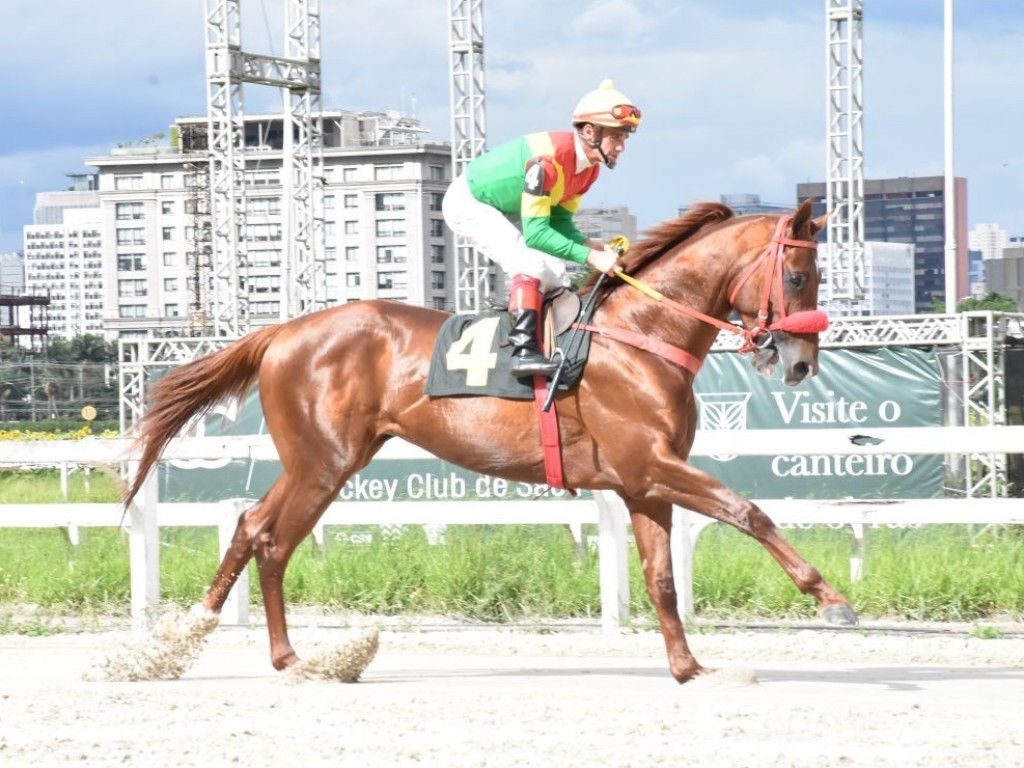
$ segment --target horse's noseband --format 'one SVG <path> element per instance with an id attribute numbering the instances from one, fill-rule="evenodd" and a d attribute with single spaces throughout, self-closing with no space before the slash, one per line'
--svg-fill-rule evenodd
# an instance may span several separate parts
<path id="1" fill-rule="evenodd" d="M 795 239 L 785 236 L 793 217 L 786 215 L 779 218 L 770 243 L 761 254 L 744 272 L 730 293 L 729 300 L 733 305 L 741 288 L 762 264 L 766 272 L 762 285 L 761 302 L 754 328 L 742 330 L 745 340 L 739 351 L 743 353 L 757 349 L 765 349 L 774 345 L 773 329 L 785 330 L 785 326 L 798 326 L 806 328 L 805 332 L 820 332 L 828 328 L 827 315 L 817 310 L 808 310 L 787 315 L 784 299 L 783 273 L 783 259 L 786 246 L 801 247 L 816 250 L 818 245 L 815 241 Z M 774 281 L 779 287 L 780 305 L 778 309 L 779 322 L 768 325 L 771 288 Z"/>

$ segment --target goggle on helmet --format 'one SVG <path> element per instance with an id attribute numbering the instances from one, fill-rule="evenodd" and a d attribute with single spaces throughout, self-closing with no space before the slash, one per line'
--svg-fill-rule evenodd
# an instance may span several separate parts
<path id="1" fill-rule="evenodd" d="M 642 116 L 639 108 L 630 103 L 630 99 L 615 89 L 611 80 L 604 80 L 598 88 L 585 94 L 575 108 L 572 119 L 573 124 L 588 123 L 609 127 L 625 129 L 631 133 L 635 132 L 641 121 Z"/>

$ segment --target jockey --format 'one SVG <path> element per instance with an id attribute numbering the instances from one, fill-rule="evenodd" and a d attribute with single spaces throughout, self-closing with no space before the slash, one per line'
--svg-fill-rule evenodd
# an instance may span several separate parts
<path id="1" fill-rule="evenodd" d="M 580 100 L 572 116 L 573 131 L 534 133 L 504 144 L 473 159 L 460 177 L 449 186 L 443 201 L 443 215 L 449 227 L 512 276 L 508 308 L 512 325 L 506 341 L 513 346 L 513 376 L 552 375 L 558 365 L 544 356 L 538 347 L 538 325 L 543 293 L 567 285 L 566 261 L 587 265 L 598 271 L 613 274 L 618 265 L 617 253 L 603 242 L 586 238 L 572 222 L 583 195 L 597 179 L 601 164 L 614 169 L 628 138 L 641 123 L 641 111 L 607 79 Z"/>

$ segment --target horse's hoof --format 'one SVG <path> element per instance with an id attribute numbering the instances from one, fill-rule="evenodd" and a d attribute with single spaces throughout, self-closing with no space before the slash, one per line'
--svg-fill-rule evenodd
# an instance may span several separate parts
<path id="1" fill-rule="evenodd" d="M 822 610 L 821 614 L 827 623 L 839 626 L 857 626 L 859 622 L 858 616 L 848 604 L 835 604 L 826 607 Z"/>
<path id="2" fill-rule="evenodd" d="M 737 668 L 725 668 L 721 669 L 707 669 L 701 674 L 696 675 L 686 682 L 685 686 L 687 690 L 724 687 L 741 687 L 758 684 L 758 679 L 756 673 L 753 669 Z"/>

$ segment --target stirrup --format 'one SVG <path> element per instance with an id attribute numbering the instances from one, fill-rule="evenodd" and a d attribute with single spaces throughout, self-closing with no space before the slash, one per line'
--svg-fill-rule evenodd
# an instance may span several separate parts
<path id="1" fill-rule="evenodd" d="M 558 363 L 545 357 L 539 352 L 520 356 L 513 356 L 511 368 L 512 375 L 517 378 L 523 378 L 535 375 L 550 377 L 558 370 Z"/>

